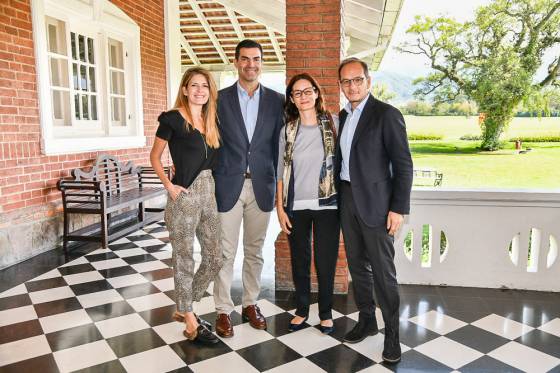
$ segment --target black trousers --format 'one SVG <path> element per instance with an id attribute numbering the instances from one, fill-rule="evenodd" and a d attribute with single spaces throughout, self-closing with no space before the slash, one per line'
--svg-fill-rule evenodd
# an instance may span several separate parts
<path id="1" fill-rule="evenodd" d="M 297 210 L 292 212 L 291 220 L 292 226 L 291 233 L 288 237 L 290 245 L 293 282 L 294 280 L 297 307 L 296 315 L 307 318 L 309 311 L 310 295 L 311 237 L 313 232 L 314 250 L 314 260 L 318 281 L 318 292 L 319 316 L 321 320 L 327 320 L 332 318 L 332 301 L 336 263 L 338 256 L 340 229 L 338 210 L 334 209 L 324 210 Z"/>
<path id="2" fill-rule="evenodd" d="M 373 295 L 375 288 L 375 294 L 383 315 L 386 326 L 398 330 L 399 308 L 400 299 L 398 291 L 398 286 L 394 261 L 395 250 L 393 245 L 394 239 L 388 232 L 385 225 L 377 227 L 366 226 L 359 216 L 353 198 L 350 183 L 342 181 L 340 189 L 340 216 L 349 269 L 351 274 L 355 300 L 360 314 L 360 318 L 370 319 L 375 317 L 375 301 Z"/>

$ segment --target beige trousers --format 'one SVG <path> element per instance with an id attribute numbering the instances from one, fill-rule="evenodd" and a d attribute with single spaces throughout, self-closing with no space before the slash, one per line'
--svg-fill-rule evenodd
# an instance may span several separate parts
<path id="1" fill-rule="evenodd" d="M 234 268 L 234 262 L 238 245 L 241 224 L 243 221 L 243 241 L 244 253 L 242 273 L 243 290 L 242 305 L 246 306 L 256 304 L 260 290 L 260 284 L 263 262 L 262 249 L 271 212 L 264 212 L 258 207 L 253 190 L 251 179 L 246 179 L 238 201 L 230 211 L 223 213 L 219 213 L 221 225 L 221 246 L 224 260 L 222 268 L 215 279 L 213 294 L 217 313 L 230 314 L 235 307 L 231 297 L 231 290 Z"/>

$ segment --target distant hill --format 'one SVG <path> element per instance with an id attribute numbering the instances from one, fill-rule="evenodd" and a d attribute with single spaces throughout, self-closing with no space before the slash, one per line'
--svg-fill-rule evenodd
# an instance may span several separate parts
<path id="1" fill-rule="evenodd" d="M 403 104 L 410 100 L 414 100 L 413 93 L 415 89 L 412 83 L 415 78 L 407 75 L 391 72 L 384 72 L 376 71 L 372 73 L 372 85 L 379 83 L 385 83 L 388 87 L 390 91 L 394 92 L 397 96 L 391 100 L 391 104 L 398 106 Z"/>

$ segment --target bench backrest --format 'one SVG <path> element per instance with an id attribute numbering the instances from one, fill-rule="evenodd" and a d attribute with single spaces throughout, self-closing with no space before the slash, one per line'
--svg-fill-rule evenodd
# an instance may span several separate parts
<path id="1" fill-rule="evenodd" d="M 117 194 L 130 189 L 141 187 L 140 168 L 135 166 L 132 162 L 128 162 L 124 165 L 114 156 L 105 154 L 98 156 L 94 165 L 90 171 L 85 172 L 81 169 L 73 169 L 72 174 L 75 180 L 92 181 L 102 181 L 104 186 L 104 191 L 108 197 L 111 195 Z"/>

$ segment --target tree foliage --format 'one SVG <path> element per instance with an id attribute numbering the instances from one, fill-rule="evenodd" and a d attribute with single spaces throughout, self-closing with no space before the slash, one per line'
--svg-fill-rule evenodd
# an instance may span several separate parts
<path id="1" fill-rule="evenodd" d="M 434 72 L 415 81 L 419 88 L 415 92 L 416 96 L 432 95 L 436 102 L 449 102 L 462 95 L 475 102 L 486 117 L 482 125 L 482 148 L 486 150 L 496 150 L 499 144 L 499 137 L 521 104 L 530 105 L 533 110 L 545 110 L 547 100 L 543 88 L 559 84 L 560 68 L 560 54 L 548 66 L 546 76 L 537 82 L 535 78 L 537 71 L 542 65 L 545 52 L 560 44 L 560 0 L 494 0 L 491 4 L 478 8 L 474 20 L 462 23 L 448 17 L 416 17 L 416 21 L 407 31 L 416 40 L 402 44 L 398 50 L 407 53 L 426 56 Z"/>

